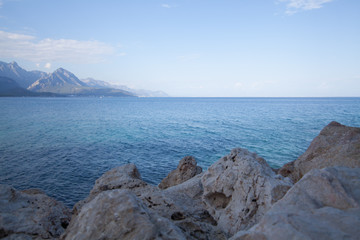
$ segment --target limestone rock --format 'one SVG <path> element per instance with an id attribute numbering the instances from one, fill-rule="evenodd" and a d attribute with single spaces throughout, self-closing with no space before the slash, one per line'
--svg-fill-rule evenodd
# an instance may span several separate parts
<path id="1" fill-rule="evenodd" d="M 240 231 L 231 239 L 235 240 L 266 239 L 270 240 L 295 239 L 360 239 L 360 168 L 334 167 L 330 167 L 319 170 L 315 169 L 309 172 L 287 192 L 287 194 L 272 207 L 265 215 L 260 222 L 248 231 Z"/>
<path id="2" fill-rule="evenodd" d="M 299 180 L 303 176 L 312 169 L 320 169 L 325 167 L 336 166 L 360 167 L 360 128 L 350 127 L 342 125 L 336 122 L 329 123 L 312 142 L 306 152 L 296 160 L 287 164 L 280 168 L 279 173 L 284 176 L 288 176 L 295 182 Z"/>
<path id="3" fill-rule="evenodd" d="M 104 174 L 98 179 L 97 179 L 93 188 L 90 193 L 91 196 L 94 196 L 103 191 L 115 189 L 129 189 L 129 190 L 148 186 L 148 184 L 143 181 L 138 170 L 134 164 L 125 164 L 127 165 L 120 166 L 110 170 Z"/>
<path id="4" fill-rule="evenodd" d="M 133 190 L 137 192 L 143 192 L 145 188 L 151 188 L 151 186 L 142 180 L 140 174 L 138 170 L 134 164 L 127 164 L 112 169 L 105 173 L 98 179 L 96 180 L 95 184 L 88 197 L 84 200 L 80 201 L 74 206 L 73 211 L 74 215 L 77 215 L 84 204 L 91 201 L 95 197 L 101 192 L 116 189 L 124 189 Z"/>
<path id="5" fill-rule="evenodd" d="M 226 239 L 226 234 L 219 228 L 216 220 L 209 214 L 202 201 L 203 189 L 201 181 L 202 174 L 199 174 L 185 182 L 175 186 L 170 187 L 162 191 L 164 196 L 171 200 L 178 210 L 170 212 L 173 214 L 169 217 L 179 228 L 183 230 L 186 235 L 187 239 Z"/>
<path id="6" fill-rule="evenodd" d="M 178 228 L 167 219 L 154 214 L 150 214 L 147 209 L 135 195 L 129 191 L 116 189 L 111 191 L 105 191 L 98 194 L 94 199 L 83 206 L 81 211 L 72 221 L 62 239 L 76 239 L 80 240 L 97 239 L 106 239 L 110 240 L 121 239 L 176 239 L 186 239 Z"/>
<path id="7" fill-rule="evenodd" d="M 60 237 L 69 223 L 71 216 L 70 210 L 63 205 L 39 190 L 34 189 L 21 191 L 18 191 L 8 185 L 0 185 L 0 238 L 13 239 L 54 239 Z"/>
<path id="8" fill-rule="evenodd" d="M 260 219 L 271 206 L 283 196 L 292 185 L 290 180 L 274 173 L 265 160 L 254 153 L 251 153 L 245 149 L 238 148 L 232 150 L 230 154 L 222 158 L 211 166 L 208 170 L 202 177 L 202 182 L 204 191 L 203 196 L 203 200 L 209 213 L 212 215 L 222 229 L 232 235 L 240 230 L 249 228 L 260 220 Z"/>
<path id="9" fill-rule="evenodd" d="M 146 183 L 142 180 L 138 171 L 134 164 L 128 164 L 113 169 L 102 175 L 96 182 L 88 197 L 85 200 L 78 202 L 74 208 L 74 214 L 70 225 L 77 227 L 68 229 L 64 238 L 71 239 L 70 231 L 74 234 L 79 225 L 78 221 L 84 221 L 85 218 L 78 216 L 83 216 L 88 211 L 92 212 L 97 211 L 95 205 L 100 205 L 110 197 L 111 192 L 116 191 L 125 190 L 135 196 L 136 200 L 141 207 L 150 216 L 157 216 L 165 221 L 168 221 L 175 226 L 175 229 L 181 230 L 181 234 L 187 239 L 224 239 L 225 235 L 217 226 L 216 222 L 204 207 L 201 196 L 203 192 L 200 174 L 181 184 L 162 190 L 155 186 Z M 106 214 L 99 216 L 98 221 L 102 222 L 106 222 L 108 218 Z M 160 232 L 165 231 L 162 226 L 154 223 Z M 86 207 L 92 205 L 92 208 Z M 163 224 L 169 224 L 164 221 Z M 97 239 L 91 237 L 88 239 Z M 102 197 L 98 199 L 101 194 Z"/>
<path id="10" fill-rule="evenodd" d="M 165 189 L 169 187 L 177 185 L 186 181 L 198 174 L 202 172 L 202 168 L 198 166 L 196 160 L 191 156 L 187 156 L 180 160 L 180 161 L 176 169 L 170 172 L 167 177 L 162 180 L 158 187 L 162 189 Z"/>

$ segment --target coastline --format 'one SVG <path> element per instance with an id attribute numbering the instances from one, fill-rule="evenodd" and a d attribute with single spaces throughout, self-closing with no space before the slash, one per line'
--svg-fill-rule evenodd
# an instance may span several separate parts
<path id="1" fill-rule="evenodd" d="M 102 235 L 109 239 L 147 239 L 151 238 L 162 239 L 260 239 L 285 239 L 303 236 L 313 239 L 317 237 L 331 239 L 347 237 L 354 240 L 358 235 L 360 197 L 356 189 L 360 184 L 360 128 L 348 127 L 331 121 L 312 142 L 307 151 L 296 160 L 275 171 L 260 156 L 245 149 L 233 149 L 229 155 L 223 157 L 201 174 L 195 160 L 189 159 L 180 162 L 177 169 L 169 174 L 161 188 L 147 183 L 142 180 L 136 166 L 132 164 L 124 165 L 111 170 L 97 180 L 89 196 L 74 206 L 70 222 L 71 211 L 59 203 L 36 190 L 17 191 L 11 187 L 2 185 L 2 201 L 0 229 L 1 237 L 16 237 L 44 239 L 99 239 Z M 24 224 L 38 215 L 38 223 L 36 228 L 24 229 Z M 37 204 L 20 202 L 29 198 L 36 199 Z M 343 224 L 336 224 L 341 217 Z M 328 226 L 324 226 L 323 221 L 328 222 Z M 306 219 L 313 219 L 309 224 Z"/>

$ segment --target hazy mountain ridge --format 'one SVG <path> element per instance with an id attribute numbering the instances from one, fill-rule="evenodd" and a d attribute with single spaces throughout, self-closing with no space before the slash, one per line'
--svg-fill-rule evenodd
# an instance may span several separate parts
<path id="1" fill-rule="evenodd" d="M 58 69 L 52 73 L 39 79 L 33 83 L 33 84 L 28 87 L 28 90 L 40 92 L 46 92 L 67 93 L 72 93 L 76 92 L 77 89 L 81 89 L 83 87 L 87 87 L 87 85 L 79 80 L 75 75 L 68 71 L 62 68 Z"/>
<path id="2" fill-rule="evenodd" d="M 99 88 L 111 88 L 118 89 L 130 92 L 135 94 L 136 96 L 141 97 L 170 97 L 168 94 L 162 91 L 155 91 L 140 89 L 133 89 L 128 87 L 124 85 L 112 84 L 105 81 L 93 79 L 94 78 L 88 78 L 80 80 L 84 82 L 89 86 Z"/>
<path id="3" fill-rule="evenodd" d="M 47 73 L 39 71 L 27 71 L 19 66 L 16 62 L 7 63 L 5 62 L 1 62 L 0 60 L 0 76 L 7 77 L 14 80 L 18 83 L 20 87 L 25 88 L 25 89 L 35 82 L 37 80 L 48 75 Z"/>
<path id="4" fill-rule="evenodd" d="M 5 96 L 9 97 L 13 96 L 57 96 L 57 95 L 53 93 L 43 92 L 42 93 L 34 92 L 30 91 L 19 86 L 19 84 L 14 80 L 10 78 L 6 77 L 0 76 L 0 96 Z"/>
<path id="5" fill-rule="evenodd" d="M 0 61 L 0 76 L 9 78 L 8 83 L 9 85 L 12 79 L 17 84 L 17 88 L 23 88 L 17 91 L 19 94 L 23 93 L 27 96 L 28 92 L 48 93 L 52 93 L 66 95 L 89 96 L 123 96 L 134 97 L 138 96 L 143 97 L 160 97 L 169 96 L 165 93 L 160 91 L 135 90 L 122 85 L 116 85 L 106 82 L 89 78 L 81 80 L 68 70 L 61 68 L 58 69 L 52 73 L 48 73 L 39 71 L 27 71 L 19 66 L 16 62 L 7 63 Z M 3 83 L 4 87 L 7 83 Z"/>

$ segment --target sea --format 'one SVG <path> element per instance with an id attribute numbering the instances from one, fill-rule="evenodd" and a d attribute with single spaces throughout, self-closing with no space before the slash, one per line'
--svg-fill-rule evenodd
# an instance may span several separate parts
<path id="1" fill-rule="evenodd" d="M 71 207 L 78 201 L 87 197 L 97 178 L 110 169 L 128 163 L 134 163 L 145 181 L 152 184 L 158 184 L 171 170 L 175 169 L 182 158 L 189 155 L 194 156 L 200 166 L 205 170 L 212 164 L 235 148 L 240 147 L 255 152 L 266 160 L 271 167 L 277 168 L 288 162 L 296 159 L 307 149 L 313 138 L 317 136 L 323 127 L 333 121 L 337 121 L 344 125 L 360 127 L 360 98 L 113 98 L 109 97 L 99 98 L 92 97 L 42 98 L 0 98 L 0 184 L 9 184 L 18 189 L 39 188 L 49 195 Z"/>

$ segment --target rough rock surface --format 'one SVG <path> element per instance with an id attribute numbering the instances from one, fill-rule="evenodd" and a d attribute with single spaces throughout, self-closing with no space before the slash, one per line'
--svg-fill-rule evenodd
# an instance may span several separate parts
<path id="1" fill-rule="evenodd" d="M 261 220 L 260 222 L 248 231 L 240 231 L 232 238 L 233 240 L 258 239 L 274 239 L 278 240 L 287 239 L 360 239 L 360 168 L 334 167 L 330 167 L 319 170 L 315 169 L 308 173 L 288 191 L 288 193 L 271 208 Z"/>
<path id="2" fill-rule="evenodd" d="M 22 191 L 18 191 L 8 185 L 0 185 L 0 238 L 9 239 L 54 239 L 60 237 L 69 223 L 71 217 L 70 210 L 60 203 L 36 189 L 31 189 Z"/>
<path id="3" fill-rule="evenodd" d="M 170 172 L 167 177 L 163 179 L 160 183 L 158 187 L 161 189 L 165 189 L 169 187 L 177 185 L 186 181 L 198 174 L 202 172 L 202 168 L 198 166 L 196 160 L 191 156 L 185 156 L 179 163 L 176 169 Z"/>
<path id="4" fill-rule="evenodd" d="M 170 239 L 176 236 L 176 238 L 197 239 L 225 239 L 225 235 L 217 226 L 216 222 L 204 207 L 201 200 L 202 192 L 201 175 L 198 175 L 188 181 L 178 185 L 162 190 L 155 186 L 146 183 L 142 181 L 139 173 L 134 164 L 129 164 L 112 169 L 107 172 L 97 180 L 88 198 L 78 203 L 74 208 L 75 214 L 74 214 L 69 227 L 64 235 L 61 239 L 73 239 L 74 236 L 80 236 L 82 233 L 90 239 L 97 239 L 98 235 L 87 235 L 85 226 L 91 224 L 92 218 L 96 217 L 96 222 L 108 222 L 100 227 L 100 231 L 107 232 L 102 237 L 110 239 L 126 239 L 127 235 L 122 235 L 121 229 L 114 228 L 112 231 L 105 229 L 106 225 L 116 223 L 127 224 L 128 219 L 135 219 L 131 223 L 134 227 L 143 225 L 144 220 L 150 227 L 146 228 L 146 234 L 140 231 L 132 230 L 129 238 L 137 239 L 141 239 L 147 234 L 155 238 L 159 238 Z M 123 205 L 121 209 L 111 203 L 114 198 L 112 194 L 116 194 L 116 198 L 121 198 L 124 200 L 118 203 Z M 132 214 L 133 211 L 139 211 L 145 218 L 135 218 Z M 122 212 L 117 219 L 110 217 L 113 211 L 120 211 Z M 101 206 L 103 210 L 97 212 L 97 206 Z M 169 229 L 165 228 L 166 224 L 170 226 Z M 107 212 L 106 208 L 112 208 Z M 128 211 L 123 209 L 133 209 Z M 157 219 L 162 219 L 159 223 Z"/>
<path id="5" fill-rule="evenodd" d="M 279 173 L 284 176 L 289 176 L 295 183 L 311 169 L 320 169 L 325 167 L 336 166 L 360 167 L 360 128 L 344 126 L 336 122 L 329 123 L 312 142 L 306 152 L 296 160 L 285 165 L 279 169 Z"/>
<path id="6" fill-rule="evenodd" d="M 96 180 L 95 184 L 88 197 L 84 200 L 78 202 L 74 207 L 73 211 L 74 215 L 77 215 L 81 208 L 84 204 L 90 201 L 94 198 L 100 193 L 104 191 L 116 189 L 127 189 L 136 191 L 138 193 L 145 191 L 145 189 L 151 188 L 152 186 L 141 180 L 140 174 L 134 164 L 127 164 L 112 169 L 105 173 L 100 178 Z"/>
<path id="7" fill-rule="evenodd" d="M 180 229 L 175 226 L 171 221 L 165 218 L 149 213 L 147 209 L 137 198 L 134 194 L 127 190 L 113 190 L 99 193 L 93 200 L 83 205 L 81 212 L 72 220 L 67 232 L 61 239 L 76 239 L 80 240 L 97 239 L 140 239 L 185 239 Z"/>
<path id="8" fill-rule="evenodd" d="M 238 148 L 232 150 L 230 154 L 222 158 L 211 166 L 208 170 L 202 177 L 202 182 L 204 190 L 203 196 L 203 200 L 209 212 L 218 223 L 221 228 L 231 236 L 238 231 L 243 229 L 247 229 L 259 221 L 268 209 L 277 201 L 282 198 L 287 191 L 292 185 L 290 180 L 274 173 L 265 160 L 254 153 L 251 153 L 245 149 Z"/>

